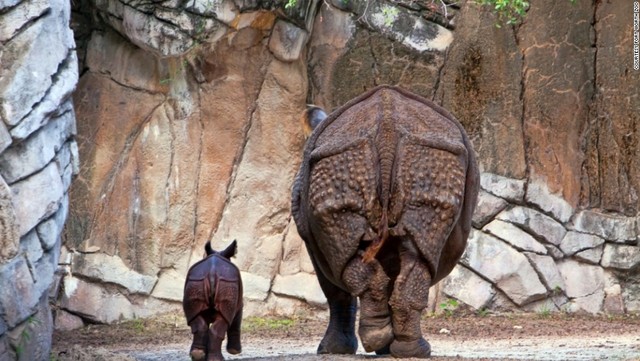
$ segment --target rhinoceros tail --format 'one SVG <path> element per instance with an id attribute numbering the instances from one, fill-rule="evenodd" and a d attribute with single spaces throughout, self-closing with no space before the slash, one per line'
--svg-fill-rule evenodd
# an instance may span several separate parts
<path id="1" fill-rule="evenodd" d="M 362 257 L 364 262 L 367 263 L 371 262 L 375 257 L 384 244 L 387 239 L 389 234 L 388 229 L 388 225 L 387 214 L 386 210 L 384 210 L 381 219 L 381 223 L 379 228 L 379 232 L 375 240 L 366 249 Z"/>
<path id="2" fill-rule="evenodd" d="M 378 235 L 371 245 L 367 247 L 363 256 L 364 262 L 370 262 L 376 255 L 388 237 L 388 213 L 390 201 L 391 191 L 394 185 L 394 171 L 396 159 L 396 149 L 399 142 L 399 137 L 395 123 L 399 115 L 392 96 L 394 91 L 389 89 L 382 89 L 380 92 L 381 96 L 379 118 L 377 119 L 378 127 L 375 140 L 378 156 L 378 195 L 382 208 L 382 213 L 378 228 Z"/>

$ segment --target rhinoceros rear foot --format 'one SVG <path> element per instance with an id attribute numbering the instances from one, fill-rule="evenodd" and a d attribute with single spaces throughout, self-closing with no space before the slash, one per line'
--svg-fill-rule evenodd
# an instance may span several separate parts
<path id="1" fill-rule="evenodd" d="M 364 326 L 361 321 L 359 333 L 365 351 L 370 352 L 376 351 L 379 354 L 389 354 L 389 352 L 384 352 L 384 350 L 389 348 L 390 343 L 393 341 L 394 335 L 392 327 L 390 323 L 383 325 L 376 325 Z"/>
<path id="2" fill-rule="evenodd" d="M 241 348 L 239 348 L 231 347 L 227 346 L 227 351 L 228 353 L 233 355 L 240 354 L 241 352 Z"/>
<path id="3" fill-rule="evenodd" d="M 390 345 L 388 345 L 384 347 L 375 351 L 376 354 L 379 355 L 387 355 L 391 354 L 390 347 Z"/>
<path id="4" fill-rule="evenodd" d="M 391 343 L 390 348 L 391 355 L 398 358 L 429 358 L 431 354 L 431 348 L 429 343 L 422 337 L 418 339 L 413 341 L 403 341 L 395 340 Z"/>
<path id="5" fill-rule="evenodd" d="M 319 346 L 317 352 L 319 354 L 355 354 L 357 349 L 357 339 L 353 331 L 347 331 L 341 332 L 337 330 L 328 329 Z"/>
<path id="6" fill-rule="evenodd" d="M 204 350 L 200 349 L 192 349 L 190 353 L 191 360 L 194 361 L 201 361 L 205 360 L 206 354 Z"/>
<path id="7" fill-rule="evenodd" d="M 228 353 L 233 355 L 238 354 L 242 352 L 241 340 L 240 339 L 240 334 L 235 332 L 229 332 L 228 334 L 228 338 L 226 348 Z"/>

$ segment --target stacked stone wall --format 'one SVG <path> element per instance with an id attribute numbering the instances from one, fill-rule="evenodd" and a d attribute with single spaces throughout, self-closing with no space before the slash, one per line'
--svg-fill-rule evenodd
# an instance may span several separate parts
<path id="1" fill-rule="evenodd" d="M 630 217 L 593 210 L 575 210 L 564 200 L 549 193 L 544 186 L 534 186 L 521 180 L 484 173 L 481 177 L 482 188 L 468 246 L 459 264 L 439 289 L 445 294 L 439 297 L 452 297 L 479 310 L 550 312 L 556 311 L 618 314 L 626 312 L 638 312 L 640 297 L 636 292 L 638 281 L 635 274 L 640 266 L 640 248 L 638 244 L 638 217 Z"/>
<path id="2" fill-rule="evenodd" d="M 77 83 L 78 71 L 73 34 L 69 27 L 70 2 L 61 0 L 43 0 L 31 1 L 9 0 L 0 2 L 0 223 L 0 360 L 48 360 L 53 326 L 50 302 L 55 301 L 59 277 L 58 267 L 63 226 L 69 211 L 68 191 L 74 175 L 78 173 L 79 161 L 76 141 L 76 126 L 71 94 Z"/>

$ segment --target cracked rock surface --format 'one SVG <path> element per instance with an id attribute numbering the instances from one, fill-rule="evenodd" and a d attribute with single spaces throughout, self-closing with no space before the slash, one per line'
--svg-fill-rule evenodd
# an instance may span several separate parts
<path id="1" fill-rule="evenodd" d="M 597 71 L 600 57 L 613 56 L 605 40 L 623 34 L 611 21 L 624 5 L 602 4 L 533 4 L 522 26 L 497 28 L 495 14 L 471 4 L 447 4 L 447 8 L 433 8 L 426 2 L 301 1 L 289 9 L 281 2 L 243 1 L 188 2 L 86 1 L 76 9 L 77 23 L 94 24 L 83 40 L 80 83 L 74 97 L 76 110 L 85 121 L 79 125 L 82 166 L 70 199 L 76 210 L 69 220 L 67 245 L 77 291 L 62 296 L 64 317 L 104 322 L 116 318 L 119 310 L 106 315 L 98 297 L 75 298 L 111 288 L 127 294 L 133 286 L 85 271 L 98 267 L 100 257 L 119 258 L 117 272 L 155 283 L 121 302 L 127 315 L 138 312 L 141 300 L 153 301 L 163 310 L 178 306 L 185 269 L 201 257 L 203 244 L 211 238 L 216 246 L 237 238 L 240 250 L 237 261 L 246 282 L 247 314 L 284 313 L 325 306 L 302 242 L 290 220 L 289 191 L 304 140 L 298 117 L 306 102 L 332 109 L 375 85 L 388 83 L 402 86 L 444 105 L 462 122 L 472 138 L 482 166 L 482 191 L 472 241 L 458 271 L 431 291 L 431 308 L 450 296 L 476 307 L 500 310 L 622 312 L 637 310 L 636 280 L 627 276 L 637 266 L 638 202 L 633 203 L 636 147 L 631 134 L 624 154 L 615 148 L 598 148 L 598 162 L 592 149 L 601 125 L 591 121 L 593 114 L 615 114 L 598 86 L 607 70 Z M 618 200 L 598 195 L 603 184 L 610 181 L 601 175 L 616 157 L 626 159 L 618 170 L 628 192 L 618 192 Z M 594 275 L 588 292 L 576 291 L 569 284 L 586 281 L 579 276 L 584 268 Z M 550 27 L 546 18 L 563 14 L 565 21 Z M 621 84 L 639 84 L 637 74 L 631 74 Z M 96 9 L 100 21 L 91 20 L 86 7 Z M 499 253 L 500 264 L 486 262 Z M 308 280 L 302 290 L 297 280 Z M 628 122 L 612 117 L 608 122 Z M 76 309 L 90 301 L 95 305 Z"/>
<path id="2" fill-rule="evenodd" d="M 60 0 L 0 0 L 0 262 L 0 273 L 13 281 L 0 290 L 3 313 L 0 319 L 0 358 L 20 347 L 16 338 L 35 314 L 43 325 L 42 341 L 27 352 L 35 358 L 47 349 L 47 332 L 54 321 L 47 316 L 47 288 L 59 302 L 54 318 L 59 328 L 75 328 L 87 323 L 108 323 L 178 308 L 187 267 L 201 257 L 203 244 L 211 238 L 215 247 L 238 239 L 238 260 L 246 287 L 246 315 L 287 314 L 326 307 L 304 247 L 290 218 L 290 188 L 305 140 L 298 116 L 308 102 L 331 110 L 368 89 L 383 83 L 399 85 L 442 104 L 460 120 L 472 139 L 482 169 L 482 190 L 472 239 L 461 264 L 448 279 L 431 289 L 431 310 L 450 297 L 479 309 L 540 312 L 553 311 L 625 313 L 640 311 L 639 247 L 640 171 L 638 140 L 640 73 L 630 70 L 629 4 L 625 2 L 533 2 L 523 25 L 496 27 L 494 14 L 469 2 L 299 0 L 290 8 L 282 1 L 240 0 L 187 1 L 81 0 L 70 3 Z"/>

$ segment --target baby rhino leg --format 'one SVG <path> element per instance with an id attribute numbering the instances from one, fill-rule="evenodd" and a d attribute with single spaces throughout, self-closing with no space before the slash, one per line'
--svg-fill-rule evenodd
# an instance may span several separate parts
<path id="1" fill-rule="evenodd" d="M 221 349 L 222 342 L 227 331 L 229 325 L 222 315 L 218 313 L 215 317 L 213 322 L 209 330 L 209 339 L 207 361 L 224 361 L 224 358 L 222 354 Z"/>
<path id="2" fill-rule="evenodd" d="M 227 351 L 231 354 L 240 354 L 242 349 L 241 344 L 241 333 L 242 311 L 241 307 L 236 314 L 227 332 L 228 339 L 227 342 Z"/>
<path id="3" fill-rule="evenodd" d="M 199 315 L 193 319 L 189 325 L 191 327 L 191 331 L 193 335 L 193 341 L 190 350 L 190 355 L 192 360 L 197 361 L 203 361 L 206 356 L 206 352 L 208 344 L 208 325 L 202 316 L 203 315 Z"/>
<path id="4" fill-rule="evenodd" d="M 392 311 L 393 330 L 395 338 L 390 347 L 391 354 L 396 357 L 407 358 L 411 357 L 426 358 L 430 356 L 431 351 L 429 343 L 422 336 L 420 326 L 420 318 L 422 310 L 427 306 L 429 288 L 431 280 L 430 273 L 424 262 L 419 259 L 418 252 L 410 240 L 404 240 L 400 250 L 400 273 L 395 282 L 390 304 Z"/>
<path id="5" fill-rule="evenodd" d="M 360 316 L 359 335 L 364 347 L 367 352 L 388 353 L 388 346 L 394 338 L 389 308 L 389 293 L 390 279 L 376 258 L 367 263 L 358 254 L 347 266 L 343 274 L 343 280 L 352 293 L 360 297 Z"/>

